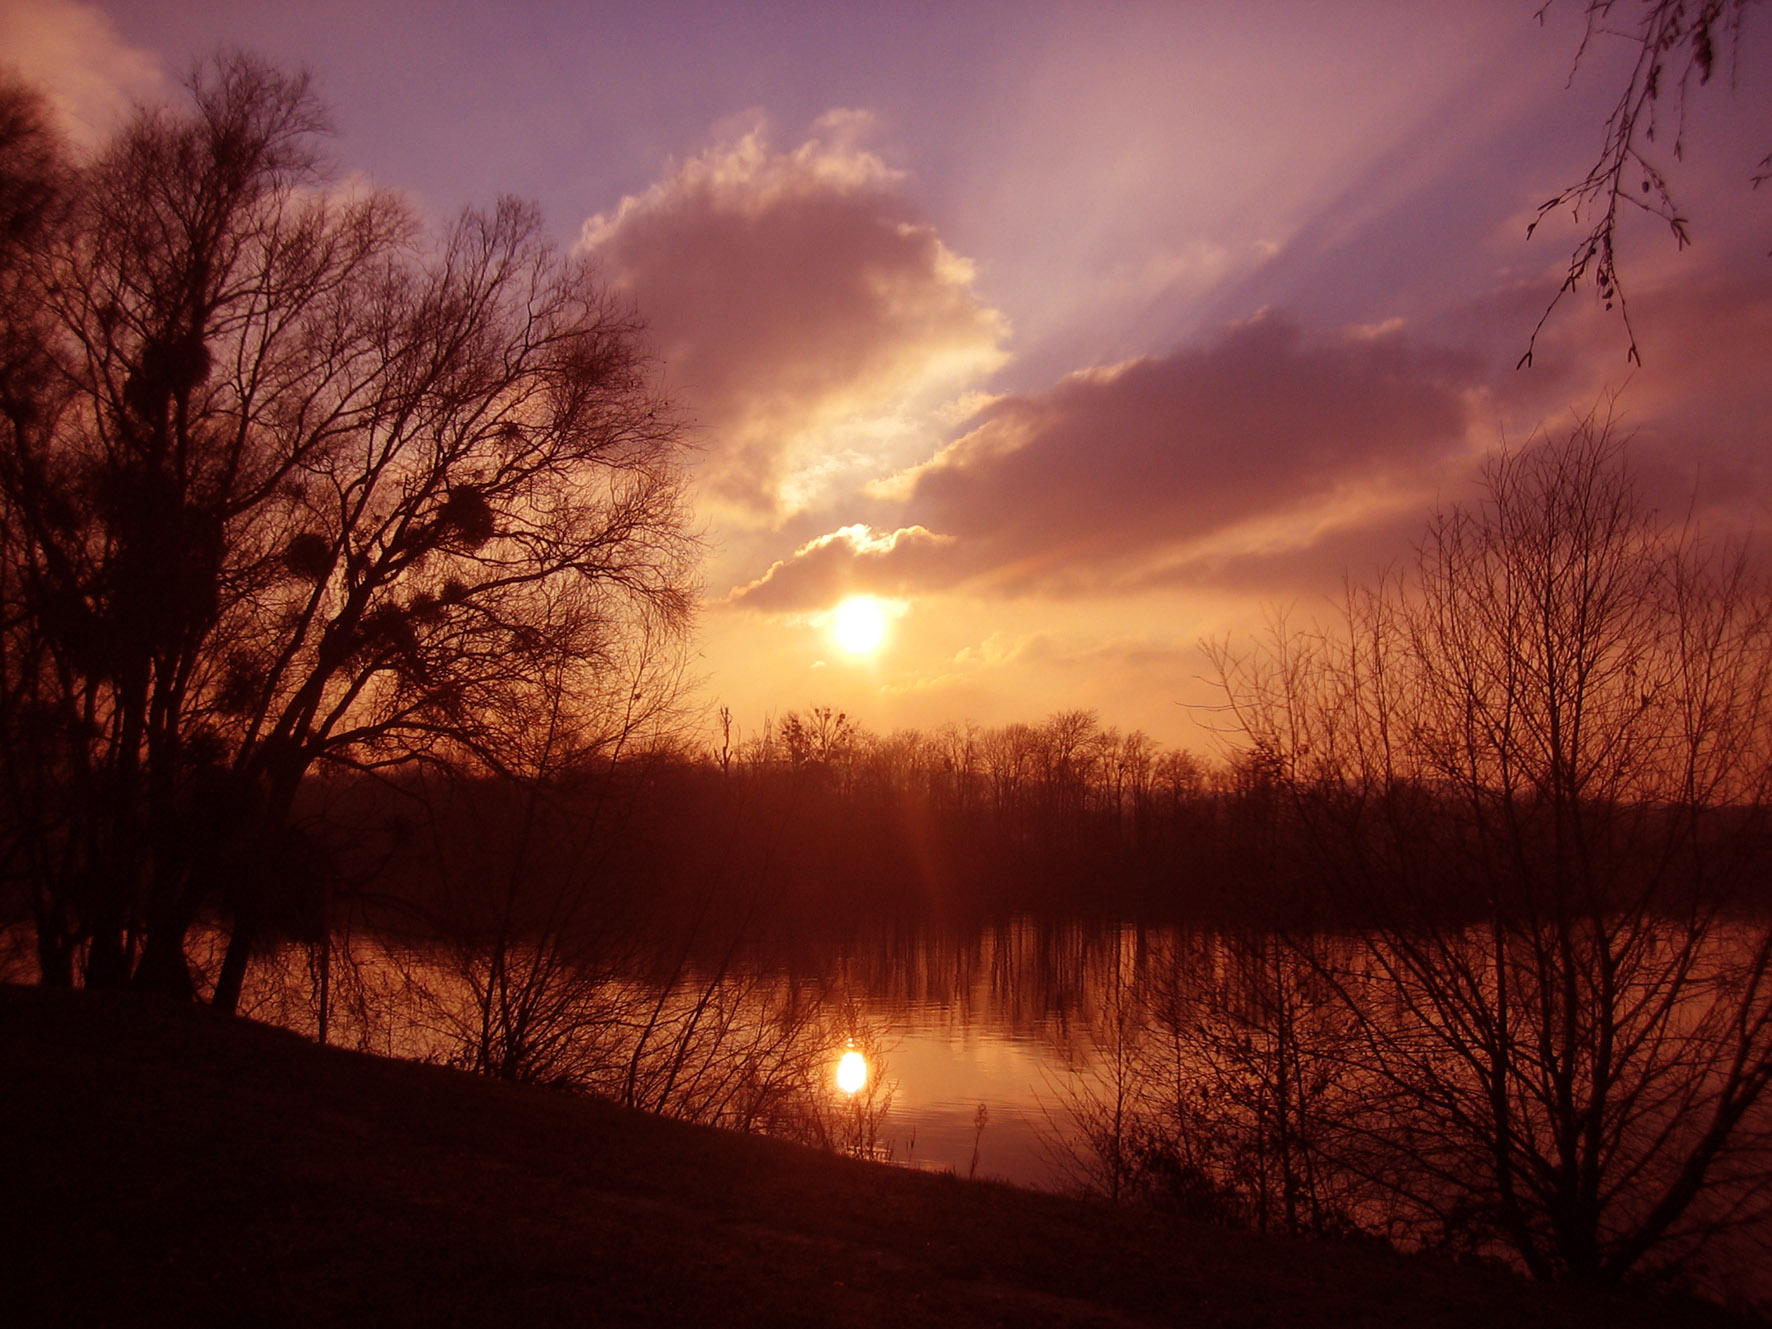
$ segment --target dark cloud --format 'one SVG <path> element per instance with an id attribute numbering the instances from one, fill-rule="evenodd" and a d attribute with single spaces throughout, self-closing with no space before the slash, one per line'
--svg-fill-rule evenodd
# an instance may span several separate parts
<path id="1" fill-rule="evenodd" d="M 1313 339 L 1285 318 L 1265 316 L 1226 331 L 1208 345 L 1071 375 L 1046 393 L 1000 399 L 975 418 L 966 432 L 929 461 L 876 489 L 900 501 L 907 529 L 945 537 L 865 547 L 849 541 L 812 542 L 742 594 L 756 605 L 811 607 L 841 580 L 891 593 L 966 582 L 1008 593 L 1089 594 L 1173 581 L 1178 564 L 1209 570 L 1211 562 L 1249 554 L 1249 542 L 1288 552 L 1314 544 L 1321 534 L 1370 519 L 1390 523 L 1399 491 L 1415 495 L 1426 478 L 1467 450 L 1468 401 L 1480 367 L 1471 356 L 1417 345 L 1396 331 L 1357 331 Z"/>
<path id="2" fill-rule="evenodd" d="M 1597 412 L 1626 444 L 1642 490 L 1651 503 L 1672 514 L 1693 507 L 1732 526 L 1762 523 L 1772 514 L 1772 373 L 1767 373 L 1767 348 L 1772 345 L 1772 268 L 1759 254 L 1672 254 L 1657 281 L 1643 281 L 1632 296 L 1631 315 L 1643 363 L 1632 366 L 1624 354 L 1629 343 L 1623 324 L 1583 287 L 1545 325 L 1530 369 L 1497 374 L 1489 402 L 1510 446 L 1566 430 L 1577 417 Z M 1544 305 L 1537 285 L 1513 285 L 1467 303 L 1447 328 L 1448 334 L 1490 347 L 1498 360 L 1516 358 Z"/>

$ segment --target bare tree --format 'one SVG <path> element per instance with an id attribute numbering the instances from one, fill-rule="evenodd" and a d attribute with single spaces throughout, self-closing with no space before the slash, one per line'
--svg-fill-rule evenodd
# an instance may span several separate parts
<path id="1" fill-rule="evenodd" d="M 1537 1276 L 1609 1279 L 1688 1263 L 1719 1233 L 1768 1209 L 1766 1085 L 1772 1080 L 1772 932 L 1763 897 L 1765 813 L 1772 784 L 1772 619 L 1765 585 L 1744 556 L 1661 521 L 1639 499 L 1606 420 L 1589 416 L 1565 437 L 1492 462 L 1483 502 L 1436 518 L 1411 575 L 1353 594 L 1334 631 L 1274 636 L 1261 651 L 1219 662 L 1246 743 L 1264 759 L 1285 799 L 1278 809 L 1312 877 L 1367 929 L 1352 958 L 1318 967 L 1360 1030 L 1360 1065 L 1378 1084 L 1359 1120 L 1362 1166 L 1412 1209 L 1416 1235 L 1483 1251 L 1509 1250 Z"/>
<path id="2" fill-rule="evenodd" d="M 1641 363 L 1616 248 L 1622 219 L 1632 211 L 1644 212 L 1665 224 L 1679 249 L 1690 243 L 1689 223 L 1676 201 L 1664 168 L 1649 156 L 1652 145 L 1665 147 L 1674 161 L 1683 157 L 1688 95 L 1734 61 L 1746 12 L 1753 0 L 1586 0 L 1586 30 L 1575 60 L 1579 65 L 1597 38 L 1620 37 L 1636 49 L 1632 68 L 1604 126 L 1604 146 L 1585 176 L 1538 206 L 1536 219 L 1526 229 L 1529 238 L 1547 216 L 1565 208 L 1589 227 L 1572 250 L 1563 281 L 1535 328 L 1519 367 L 1531 365 L 1538 335 L 1561 299 L 1588 280 L 1608 312 L 1616 308 L 1628 337 L 1628 360 Z M 1757 188 L 1772 172 L 1772 156 L 1766 157 L 1751 182 Z M 1548 3 L 1538 13 L 1542 23 Z"/>
<path id="3" fill-rule="evenodd" d="M 1047 1128 L 1042 1134 L 1042 1146 L 1056 1173 L 1081 1192 L 1098 1195 L 1117 1203 L 1148 1193 L 1153 1164 L 1175 1158 L 1176 1151 L 1159 1103 L 1161 1088 L 1150 1080 L 1151 1058 L 1147 1040 L 1152 1004 L 1143 972 L 1128 960 L 1126 939 L 1116 931 L 1110 938 L 1111 949 L 1102 967 L 1100 992 L 1091 994 L 1099 1005 L 1085 1040 L 1068 1050 L 1065 1072 L 1048 1086 L 1054 1101 L 1045 1108 Z"/>
<path id="4" fill-rule="evenodd" d="M 1261 1231 L 1335 1233 L 1357 1228 L 1363 1197 L 1358 1175 L 1343 1164 L 1338 1146 L 1365 1084 L 1348 1056 L 1352 1042 L 1345 1013 L 1321 976 L 1322 954 L 1304 950 L 1301 938 L 1260 926 L 1208 934 L 1197 941 L 1203 950 L 1161 976 L 1152 993 L 1152 1028 L 1147 1081 L 1156 1091 L 1152 1104 L 1175 1156 L 1169 1172 L 1187 1163 L 1212 1182 L 1217 1194 L 1235 1197 L 1250 1225 Z"/>
<path id="5" fill-rule="evenodd" d="M 66 195 L 70 170 L 51 131 L 43 102 L 27 88 L 0 80 L 0 456 L 15 456 L 34 446 L 53 425 L 63 395 L 55 382 L 55 363 L 49 351 L 50 335 L 33 260 Z M 42 663 L 36 638 L 20 628 L 27 615 L 26 588 L 16 563 L 0 558 L 0 732 L 8 741 L 3 781 L 9 807 L 20 810 L 37 802 L 28 796 L 44 775 L 34 760 L 41 747 L 19 741 L 35 727 L 32 679 Z M 29 833 L 26 820 L 14 815 L 0 818 L 0 880 L 20 890 L 24 899 L 10 910 L 36 919 L 39 931 L 59 932 L 58 901 L 41 888 L 48 875 L 41 839 Z M 11 549 L 19 537 L 18 514 L 10 504 L 0 503 L 0 549 Z M 41 968 L 59 973 L 62 957 L 51 952 Z"/>
<path id="6" fill-rule="evenodd" d="M 35 256 L 67 404 L 55 422 L 6 456 L 7 571 L 20 589 L 16 649 L 36 651 L 29 691 L 45 772 L 17 821 L 42 826 L 59 931 L 38 934 L 46 979 L 71 979 L 77 954 L 87 981 L 191 990 L 184 940 L 201 910 L 220 908 L 233 929 L 213 1000 L 231 1010 L 255 942 L 278 908 L 276 863 L 299 785 L 317 761 L 370 770 L 416 760 L 467 760 L 502 769 L 547 722 L 592 728 L 608 714 L 606 683 L 637 633 L 663 642 L 684 628 L 693 598 L 678 419 L 653 392 L 633 317 L 602 295 L 586 265 L 554 253 L 530 208 L 510 202 L 464 217 L 432 244 L 391 196 L 329 194 L 315 143 L 325 121 L 304 80 L 238 55 L 194 75 L 187 112 L 146 111 L 76 180 L 76 204 Z"/>

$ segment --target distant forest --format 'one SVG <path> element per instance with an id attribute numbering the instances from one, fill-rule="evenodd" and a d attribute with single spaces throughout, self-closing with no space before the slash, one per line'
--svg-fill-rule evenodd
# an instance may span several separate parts
<path id="1" fill-rule="evenodd" d="M 435 772 L 374 782 L 348 775 L 312 784 L 304 800 L 314 840 L 344 899 L 355 887 L 384 894 L 397 879 L 408 899 L 420 900 L 449 880 L 507 871 L 514 848 L 523 845 L 533 873 L 568 873 L 620 910 L 672 915 L 710 907 L 730 925 L 751 917 L 751 929 L 842 928 L 875 920 L 916 920 L 936 928 L 1021 912 L 1155 919 L 1206 918 L 1254 906 L 1272 855 L 1261 850 L 1260 779 L 1248 769 L 1215 769 L 1188 752 L 1162 749 L 1145 735 L 1101 726 L 1091 711 L 1066 711 L 1037 724 L 957 725 L 876 736 L 828 707 L 815 707 L 767 719 L 742 740 L 728 718 L 727 745 L 698 753 L 679 746 L 600 763 L 540 786 L 481 776 L 450 779 Z M 291 906 L 316 894 L 292 887 Z"/>
<path id="2" fill-rule="evenodd" d="M 386 926 L 520 872 L 535 896 L 551 895 L 549 876 L 599 901 L 600 911 L 671 934 L 700 917 L 703 939 L 779 946 L 797 934 L 851 938 L 884 924 L 941 930 L 1026 914 L 1122 923 L 1339 929 L 1391 918 L 1403 891 L 1412 916 L 1449 921 L 1482 917 L 1494 883 L 1453 871 L 1454 853 L 1427 891 L 1375 858 L 1357 885 L 1324 868 L 1325 832 L 1298 808 L 1296 787 L 1259 751 L 1216 762 L 1101 723 L 1091 710 L 1060 711 L 1039 722 L 873 733 L 828 706 L 767 717 L 747 736 L 724 710 L 724 741 L 699 749 L 685 742 L 592 763 L 543 783 L 431 771 L 374 780 L 351 774 L 313 780 L 304 796 L 302 826 L 336 909 L 357 898 Z M 1656 839 L 1684 847 L 1639 865 L 1657 876 L 1662 899 L 1721 891 L 1734 911 L 1772 906 L 1772 849 L 1757 808 L 1715 809 L 1700 833 L 1680 838 L 1677 810 L 1637 809 L 1641 819 L 1669 821 Z M 1418 836 L 1446 840 L 1464 820 L 1456 787 L 1426 783 L 1391 789 L 1392 815 L 1406 814 Z M 280 912 L 302 936 L 322 891 L 315 876 L 291 881 Z M 1621 897 L 1643 882 L 1637 875 L 1617 884 Z"/>

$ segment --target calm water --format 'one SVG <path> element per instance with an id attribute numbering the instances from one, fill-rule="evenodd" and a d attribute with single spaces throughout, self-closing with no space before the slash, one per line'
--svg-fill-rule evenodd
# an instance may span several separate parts
<path id="1" fill-rule="evenodd" d="M 860 1031 L 871 1061 L 874 1154 L 902 1165 L 1052 1188 L 1065 1185 L 1064 1149 L 1073 1132 L 1064 1107 L 1064 1087 L 1098 1055 L 1102 1000 L 1120 955 L 1137 953 L 1163 934 L 1020 919 L 955 934 L 897 933 L 845 944 L 822 942 L 790 961 L 752 962 L 730 981 L 736 993 L 721 1015 L 730 1042 L 756 1037 L 734 1027 L 778 1023 L 784 990 L 813 991 L 829 1018 L 808 1021 L 786 1041 L 808 1059 L 808 1078 L 841 1124 L 851 1104 L 835 1086 L 835 1066 L 846 1045 L 843 1030 Z M 477 1020 L 473 985 L 438 954 L 388 949 L 360 940 L 335 943 L 329 1041 L 387 1055 L 464 1064 L 460 1032 Z M 298 946 L 255 965 L 249 1015 L 315 1034 L 315 957 Z M 608 1024 L 631 1032 L 650 996 L 607 982 L 597 1000 L 609 1001 Z M 679 1014 L 699 996 L 704 976 L 689 973 L 672 1007 Z M 618 1071 L 632 1044 L 615 1051 L 586 1051 Z M 694 1056 L 713 1061 L 718 1054 L 705 1044 Z"/>
<path id="2" fill-rule="evenodd" d="M 896 1162 L 1052 1188 L 1066 1185 L 1065 1153 L 1075 1130 L 1065 1107 L 1067 1087 L 1096 1062 L 1105 1037 L 1103 1009 L 1118 955 L 1148 951 L 1154 935 L 1147 931 L 1019 919 L 958 936 L 922 935 L 879 941 L 846 957 L 837 970 L 884 1033 L 883 1073 L 893 1097 L 880 1128 Z"/>
<path id="3" fill-rule="evenodd" d="M 1273 937 L 1021 918 L 958 931 L 901 930 L 807 943 L 791 954 L 721 966 L 687 964 L 667 981 L 635 979 L 618 964 L 598 973 L 553 965 L 536 992 L 540 1026 L 570 1010 L 579 1020 L 554 1041 L 579 1087 L 678 1116 L 845 1148 L 860 1143 L 896 1164 L 1056 1188 L 1104 1180 L 1072 1107 L 1098 1108 L 1129 1065 L 1145 1078 L 1133 1090 L 1155 1091 L 1142 1106 L 1223 1151 L 1204 1163 L 1234 1178 L 1243 1195 L 1277 1195 L 1275 1176 L 1236 1169 L 1276 1164 L 1275 1142 L 1239 1155 L 1257 1125 L 1272 1130 L 1272 1002 L 1287 1003 L 1303 1042 L 1289 1053 L 1333 1123 L 1357 1118 L 1366 1101 L 1333 1010 Z M 472 1066 L 475 1041 L 486 1037 L 486 994 L 502 983 L 521 989 L 526 956 L 514 953 L 495 983 L 479 958 L 338 937 L 330 953 L 329 1041 L 387 1055 Z M 1697 956 L 1690 1000 L 1671 1008 L 1664 1034 L 1673 1049 L 1729 1008 L 1737 963 L 1753 953 L 1758 924 L 1716 932 Z M 295 945 L 255 966 L 247 1015 L 315 1034 L 320 973 L 313 950 Z M 872 1094 L 846 1099 L 834 1082 L 838 1060 L 852 1040 L 872 1057 Z M 1318 940 L 1348 976 L 1362 967 L 1357 938 Z M 1713 1261 L 1735 1288 L 1755 1262 L 1724 1245 Z M 1646 976 L 1663 973 L 1671 935 L 1641 950 Z M 1758 1110 L 1746 1127 L 1772 1156 L 1772 1114 Z M 1372 1199 L 1355 1189 L 1329 1198 L 1357 1216 Z M 1174 1098 L 1175 1085 L 1210 1082 L 1207 1098 Z M 1729 1203 L 1728 1178 L 1712 1174 L 1715 1204 Z M 1230 1023 L 1235 1046 L 1211 1030 L 1211 1017 Z"/>

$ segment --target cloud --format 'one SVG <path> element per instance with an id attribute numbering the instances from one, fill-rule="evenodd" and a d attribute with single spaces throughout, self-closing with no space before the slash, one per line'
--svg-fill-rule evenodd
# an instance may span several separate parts
<path id="1" fill-rule="evenodd" d="M 772 520 L 904 463 L 928 437 L 915 438 L 923 418 L 1003 362 L 1004 319 L 977 298 L 972 266 L 947 248 L 902 196 L 903 175 L 858 145 L 870 126 L 861 112 L 839 112 L 823 117 L 807 140 L 789 152 L 772 149 L 761 123 L 677 166 L 663 181 L 586 222 L 581 243 L 598 257 L 612 285 L 634 297 L 666 366 L 667 380 L 706 428 L 703 486 L 753 519 Z"/>
<path id="2" fill-rule="evenodd" d="M 1229 559 L 1285 554 L 1315 545 L 1331 534 L 1372 525 L 1389 531 L 1398 506 L 1417 502 L 1448 463 L 1469 457 L 1469 415 L 1481 366 L 1469 355 L 1416 344 L 1397 326 L 1364 327 L 1314 339 L 1287 318 L 1264 315 L 1172 355 L 1077 372 L 1043 393 L 1001 398 L 977 415 L 963 434 L 925 462 L 873 487 L 874 496 L 897 502 L 905 523 L 888 544 L 827 537 L 810 542 L 734 598 L 761 608 L 801 607 L 847 584 L 899 594 L 961 584 L 1013 594 L 1080 595 L 1206 579 Z"/>
<path id="3" fill-rule="evenodd" d="M 133 100 L 154 100 L 165 91 L 164 72 L 155 56 L 127 45 L 102 9 L 76 0 L 4 0 L 0 9 L 0 66 L 44 92 L 62 131 L 79 148 L 91 148 L 105 140 L 118 122 L 131 110 Z"/>
<path id="4" fill-rule="evenodd" d="M 1629 440 L 1629 453 L 1645 498 L 1666 513 L 1681 513 L 1696 502 L 1698 514 L 1732 527 L 1763 524 L 1772 513 L 1767 498 L 1772 482 L 1772 377 L 1765 372 L 1765 347 L 1772 342 L 1772 271 L 1761 250 L 1745 251 L 1713 246 L 1677 254 L 1658 280 L 1643 280 L 1632 294 L 1631 316 L 1643 362 L 1636 367 L 1625 361 L 1628 337 L 1616 312 L 1607 312 L 1588 287 L 1581 288 L 1558 309 L 1540 336 L 1531 369 L 1496 374 L 1489 401 L 1511 444 L 1566 430 L 1575 416 L 1596 410 L 1612 419 L 1615 435 Z M 1512 282 L 1465 302 L 1444 328 L 1448 338 L 1485 346 L 1500 366 L 1518 357 L 1545 304 L 1542 283 Z"/>
<path id="5" fill-rule="evenodd" d="M 789 558 L 775 562 L 762 577 L 730 593 L 729 602 L 752 609 L 789 611 L 828 605 L 850 593 L 864 591 L 891 596 L 902 595 L 939 576 L 955 540 L 917 525 L 877 536 L 867 525 L 855 524 L 805 543 Z"/>
<path id="6" fill-rule="evenodd" d="M 1050 586 L 1136 571 L 1152 554 L 1230 532 L 1256 519 L 1289 515 L 1463 448 L 1467 390 L 1474 385 L 1476 365 L 1461 355 L 1413 346 L 1400 332 L 1363 330 L 1314 341 L 1288 319 L 1264 316 L 1230 329 L 1206 346 L 1072 375 L 1046 394 L 1001 402 L 942 453 L 907 477 L 908 506 L 925 524 L 982 541 L 993 551 L 989 563 L 1009 581 Z"/>

